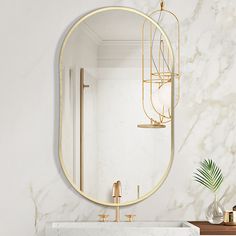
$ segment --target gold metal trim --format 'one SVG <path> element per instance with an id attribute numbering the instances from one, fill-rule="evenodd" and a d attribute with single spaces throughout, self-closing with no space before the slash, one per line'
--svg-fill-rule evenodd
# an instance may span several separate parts
<path id="1" fill-rule="evenodd" d="M 83 191 L 84 189 L 84 70 L 82 67 L 80 70 L 80 190 Z"/>
<path id="2" fill-rule="evenodd" d="M 109 215 L 104 214 L 100 214 L 98 215 L 99 217 L 99 221 L 102 222 L 108 222 L 108 219 Z"/>
<path id="3" fill-rule="evenodd" d="M 177 46 L 177 73 L 174 73 L 174 77 L 175 79 L 175 76 L 178 81 L 178 89 L 177 100 L 175 106 L 176 107 L 179 101 L 180 97 L 180 65 L 180 26 L 178 18 L 174 13 L 166 9 L 164 9 L 164 2 L 165 1 L 161 0 L 161 5 L 160 3 L 161 9 L 158 9 L 150 13 L 148 16 L 152 18 L 152 16 L 158 12 L 164 12 L 171 15 L 175 18 L 177 25 Z M 176 61 L 172 62 L 175 63 L 175 62 Z"/>
<path id="4" fill-rule="evenodd" d="M 160 5 L 160 9 L 154 11 L 150 14 L 147 15 L 152 18 L 155 13 L 163 14 L 164 13 L 173 16 L 176 22 L 177 32 L 177 49 L 176 47 L 177 61 L 171 62 L 173 63 L 177 62 L 177 71 L 166 71 L 165 63 L 169 69 L 170 61 L 170 50 L 168 46 L 165 50 L 165 43 L 161 36 L 160 40 L 158 54 L 158 62 L 157 67 L 155 72 L 154 73 L 152 64 L 153 58 L 153 34 L 152 30 L 153 26 L 150 22 L 144 21 L 142 29 L 142 94 L 142 106 L 144 113 L 151 123 L 155 123 L 166 124 L 171 122 L 171 112 L 169 108 L 164 106 L 157 108 L 154 103 L 153 98 L 153 85 L 157 84 L 157 86 L 159 89 L 165 84 L 171 82 L 171 78 L 177 79 L 178 85 L 178 91 L 177 98 L 175 102 L 174 107 L 176 107 L 179 101 L 180 95 L 180 34 L 179 23 L 178 19 L 176 15 L 170 11 L 164 9 L 164 2 L 165 1 L 161 0 Z M 144 66 L 144 60 L 145 56 L 144 49 L 144 44 L 147 42 L 144 40 L 144 36 L 145 26 L 147 22 L 150 28 L 149 31 L 150 31 L 149 36 L 149 57 L 148 55 L 150 61 L 149 70 L 150 70 L 149 75 L 149 79 L 145 79 L 144 74 L 145 69 Z M 145 105 L 144 86 L 149 83 L 149 99 L 151 106 L 153 110 L 157 116 L 153 116 L 146 110 Z M 152 126 L 147 125 L 147 127 L 138 125 L 138 127 L 145 128 L 152 128 Z M 167 53 L 167 61 L 165 58 L 165 53 Z M 158 126 L 153 126 L 153 128 L 158 128 Z M 163 57 L 163 60 L 160 59 Z"/>
<path id="5" fill-rule="evenodd" d="M 122 196 L 121 183 L 119 180 L 113 184 L 112 192 L 112 196 L 114 200 L 114 203 L 118 203 L 116 204 L 120 203 L 120 199 Z M 120 208 L 121 207 L 117 206 L 116 207 L 115 222 L 120 222 Z"/>
<path id="6" fill-rule="evenodd" d="M 126 206 L 140 202 L 146 199 L 156 192 L 162 185 L 165 181 L 169 173 L 173 163 L 174 157 L 174 80 L 172 74 L 171 93 L 171 112 L 172 116 L 171 123 L 171 153 L 169 162 L 167 167 L 162 177 L 153 189 L 147 193 L 142 196 L 141 198 L 123 203 L 114 203 L 99 201 L 89 196 L 80 190 L 78 186 L 72 182 L 73 180 L 67 171 L 65 165 L 63 161 L 62 150 L 62 119 L 63 109 L 62 111 L 63 105 L 63 87 L 62 89 L 63 81 L 63 67 L 62 63 L 63 53 L 65 49 L 66 44 L 71 35 L 75 30 L 83 21 L 92 16 L 98 13 L 114 10 L 122 10 L 134 13 L 143 17 L 149 21 L 159 29 L 167 43 L 167 45 L 170 51 L 170 56 L 173 60 L 173 63 L 171 71 L 174 72 L 174 56 L 172 47 L 170 41 L 168 37 L 164 31 L 157 22 L 145 14 L 135 9 L 126 7 L 116 7 L 108 7 L 100 8 L 89 13 L 82 17 L 75 23 L 73 25 L 69 30 L 66 35 L 63 41 L 59 54 L 59 65 L 60 87 L 60 110 L 59 117 L 60 115 L 59 140 L 59 158 L 62 169 L 67 179 L 73 188 L 84 197 L 92 202 L 106 206 Z"/>
<path id="7" fill-rule="evenodd" d="M 70 96 L 71 102 L 72 118 L 73 128 L 74 126 L 73 133 L 73 181 L 76 182 L 76 150 L 76 139 L 77 141 L 76 132 L 76 96 L 76 87 L 75 72 L 74 68 L 70 68 L 69 71 L 69 78 Z"/>
<path id="8" fill-rule="evenodd" d="M 83 191 L 84 191 L 84 89 L 89 87 L 89 85 L 84 84 L 85 79 L 84 74 L 84 68 L 81 68 L 80 71 L 80 190 Z"/>
<path id="9" fill-rule="evenodd" d="M 135 217 L 136 217 L 136 215 L 130 214 L 124 216 L 128 217 L 127 218 L 127 222 L 133 222 Z"/>
<path id="10" fill-rule="evenodd" d="M 155 124 L 150 123 L 152 124 L 138 124 L 137 127 L 142 128 L 165 128 L 166 126 L 166 125 L 159 123 L 155 123 L 157 124 L 153 123 Z"/>

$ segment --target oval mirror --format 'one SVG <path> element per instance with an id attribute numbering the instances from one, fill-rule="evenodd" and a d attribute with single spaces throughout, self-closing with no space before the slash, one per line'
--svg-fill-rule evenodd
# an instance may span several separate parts
<path id="1" fill-rule="evenodd" d="M 170 43 L 162 28 L 153 20 L 146 15 L 136 10 L 123 7 L 109 7 L 93 11 L 80 19 L 70 28 L 62 44 L 60 55 L 60 130 L 59 155 L 62 168 L 71 185 L 82 195 L 88 199 L 107 206 L 127 205 L 139 202 L 154 193 L 164 182 L 169 172 L 173 160 L 174 130 L 173 84 L 170 77 L 171 90 L 166 96 L 172 99 L 168 111 L 171 116 L 170 122 L 164 125 L 160 125 L 151 118 L 154 111 L 150 104 L 150 95 L 145 95 L 151 89 L 149 80 L 143 78 L 150 75 L 150 59 L 144 57 L 144 53 L 154 53 L 153 41 L 164 42 L 169 53 L 170 63 L 173 71 L 173 55 Z M 144 31 L 144 24 L 148 25 Z M 155 38 L 151 36 L 155 31 Z"/>

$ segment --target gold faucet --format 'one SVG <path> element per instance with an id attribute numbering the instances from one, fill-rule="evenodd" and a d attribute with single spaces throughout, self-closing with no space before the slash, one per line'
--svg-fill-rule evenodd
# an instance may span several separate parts
<path id="1" fill-rule="evenodd" d="M 128 220 L 126 221 L 130 222 L 134 222 L 133 221 L 136 215 L 128 214 L 129 215 L 124 215 L 126 216 Z"/>
<path id="2" fill-rule="evenodd" d="M 114 204 L 115 203 L 119 204 L 120 203 L 120 199 L 122 194 L 121 189 L 121 183 L 119 180 L 113 184 L 112 192 L 112 196 L 114 200 Z M 118 206 L 116 206 L 116 213 L 115 222 L 120 222 L 120 207 Z"/>

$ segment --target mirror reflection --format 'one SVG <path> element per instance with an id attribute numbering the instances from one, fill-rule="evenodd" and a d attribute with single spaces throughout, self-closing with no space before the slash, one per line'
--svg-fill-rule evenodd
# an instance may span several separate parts
<path id="1" fill-rule="evenodd" d="M 138 200 L 154 189 L 166 174 L 167 168 L 170 162 L 171 152 L 171 123 L 167 123 L 162 127 L 154 128 L 150 126 L 142 128 L 147 124 L 151 124 L 155 126 L 160 126 L 161 116 L 156 114 L 150 104 L 150 84 L 143 86 L 142 82 L 143 76 L 150 75 L 150 57 L 143 58 L 144 51 L 150 54 L 150 32 L 155 32 L 155 41 L 160 42 L 164 40 L 161 36 L 161 32 L 150 21 L 142 34 L 143 24 L 147 19 L 142 16 L 130 11 L 118 10 L 110 10 L 91 15 L 78 24 L 70 34 L 62 51 L 61 58 L 61 132 L 60 136 L 61 162 L 67 177 L 77 190 L 96 201 L 110 203 L 117 202 L 124 203 Z M 162 88 L 166 88 L 158 104 L 163 101 L 160 112 L 166 104 L 165 114 L 171 116 L 171 90 L 168 84 Z M 143 100 L 146 108 L 151 120 L 147 119 L 143 106 Z M 152 47 L 151 50 L 159 50 Z M 170 85 L 170 80 L 166 80 Z"/>

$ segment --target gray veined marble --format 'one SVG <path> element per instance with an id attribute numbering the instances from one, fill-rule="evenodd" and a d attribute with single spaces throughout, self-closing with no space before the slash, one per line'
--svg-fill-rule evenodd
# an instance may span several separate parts
<path id="1" fill-rule="evenodd" d="M 123 222 L 119 223 L 111 222 L 99 223 L 101 222 L 55 222 L 51 223 L 48 223 L 46 229 L 46 236 L 96 236 L 111 236 L 109 235 L 118 236 L 196 236 L 200 235 L 200 229 L 197 227 L 187 222 L 131 222 L 133 223 Z"/>

